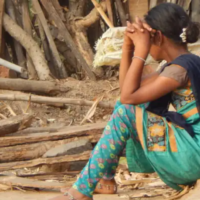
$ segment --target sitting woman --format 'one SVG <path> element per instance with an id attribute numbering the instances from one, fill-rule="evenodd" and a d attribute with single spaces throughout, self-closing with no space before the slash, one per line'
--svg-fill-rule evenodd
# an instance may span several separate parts
<path id="1" fill-rule="evenodd" d="M 81 173 L 80 177 L 70 190 L 64 195 L 54 198 L 54 200 L 91 200 L 98 182 L 109 183 L 107 180 L 112 180 L 118 165 L 118 158 L 128 142 L 131 142 L 132 149 L 127 149 L 132 156 L 130 164 L 134 172 L 142 172 L 147 173 L 156 172 L 167 185 L 177 190 L 182 191 L 181 185 L 193 185 L 200 176 L 200 118 L 199 114 L 200 108 L 200 58 L 188 52 L 187 43 L 193 43 L 197 41 L 199 36 L 199 30 L 198 25 L 190 21 L 189 17 L 182 8 L 175 4 L 165 3 L 160 4 L 149 11 L 145 18 L 145 24 L 137 18 L 136 23 L 128 25 L 123 46 L 123 54 L 120 69 L 120 76 L 121 98 L 117 104 L 109 122 L 106 127 L 101 138 L 93 151 L 89 161 Z M 143 80 L 141 78 L 146 58 L 150 54 L 156 61 L 166 60 L 167 64 L 161 68 L 159 72 Z M 177 112 L 168 112 L 170 102 L 174 107 Z"/>

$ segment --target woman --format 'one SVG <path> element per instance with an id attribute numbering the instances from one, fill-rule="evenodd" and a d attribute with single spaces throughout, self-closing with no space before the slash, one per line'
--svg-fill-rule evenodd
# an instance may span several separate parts
<path id="1" fill-rule="evenodd" d="M 157 172 L 161 179 L 169 186 L 177 190 L 182 190 L 181 185 L 189 185 L 194 184 L 196 180 L 200 178 L 200 118 L 199 114 L 200 98 L 200 93 L 199 89 L 200 81 L 200 58 L 189 53 L 187 49 L 187 43 L 192 43 L 198 41 L 199 31 L 198 25 L 192 22 L 182 8 L 177 5 L 168 3 L 164 3 L 157 6 L 148 12 L 145 18 L 145 23 L 152 28 L 147 30 L 145 25 L 138 19 L 133 25 L 129 24 L 127 30 L 123 47 L 123 54 L 120 69 L 120 79 L 121 97 L 115 108 L 110 120 L 107 125 L 100 140 L 94 150 L 88 163 L 81 173 L 80 177 L 71 189 L 63 196 L 55 198 L 53 200 L 90 200 L 99 181 L 106 183 L 106 179 L 111 180 L 113 177 L 118 164 L 118 157 L 128 141 L 132 143 L 132 149 L 128 152 L 132 154 L 132 159 L 129 163 L 135 172 Z M 146 59 L 149 52 L 156 61 L 166 60 L 167 64 L 158 72 L 142 81 L 142 73 Z M 177 112 L 168 112 L 168 107 L 171 102 L 175 108 Z"/>

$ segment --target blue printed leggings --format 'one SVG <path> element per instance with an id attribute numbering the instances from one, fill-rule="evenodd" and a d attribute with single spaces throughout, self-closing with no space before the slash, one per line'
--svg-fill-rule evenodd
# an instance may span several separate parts
<path id="1" fill-rule="evenodd" d="M 83 194 L 89 197 L 92 197 L 94 191 L 99 180 L 103 178 L 108 179 L 114 177 L 117 166 L 118 166 L 119 156 L 125 147 L 127 141 L 131 136 L 134 140 L 138 140 L 137 134 L 135 126 L 135 107 L 132 105 L 122 105 L 118 102 L 112 115 L 110 120 L 105 128 L 102 136 L 92 153 L 92 154 L 87 164 L 84 169 L 83 169 L 79 178 L 73 187 Z"/>

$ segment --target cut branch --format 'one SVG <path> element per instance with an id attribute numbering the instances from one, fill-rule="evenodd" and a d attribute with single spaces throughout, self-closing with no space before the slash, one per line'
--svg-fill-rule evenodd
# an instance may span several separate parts
<path id="1" fill-rule="evenodd" d="M 101 15 L 100 14 L 95 7 L 87 16 L 82 19 L 76 21 L 76 26 L 79 27 L 88 28 L 92 25 L 99 20 Z M 105 2 L 101 2 L 101 5 L 100 3 L 102 10 L 103 8 L 104 13 L 106 10 L 106 6 Z"/>
<path id="2" fill-rule="evenodd" d="M 28 3 L 28 1 L 26 0 L 22 0 L 22 18 L 24 30 L 32 37 L 32 24 L 29 12 Z M 37 73 L 34 66 L 32 61 L 27 52 L 27 67 L 29 74 L 29 79 L 38 79 Z"/>
<path id="3" fill-rule="evenodd" d="M 32 2 L 34 7 L 40 21 L 43 27 L 47 37 L 50 47 L 51 50 L 55 60 L 57 66 L 59 70 L 59 74 L 61 78 L 66 78 L 68 75 L 66 71 L 65 67 L 62 61 L 61 60 L 60 56 L 54 41 L 48 26 L 48 24 L 45 17 L 40 5 L 38 1 L 39 0 L 35 0 L 33 1 Z"/>
<path id="4" fill-rule="evenodd" d="M 113 13 L 112 8 L 112 4 L 111 0 L 106 0 L 106 4 L 108 15 L 109 18 L 112 24 L 114 25 Z"/>
<path id="5" fill-rule="evenodd" d="M 119 14 L 122 26 L 126 26 L 126 15 L 124 10 L 123 5 L 121 0 L 116 0 L 117 7 Z"/>
<path id="6" fill-rule="evenodd" d="M 11 19 L 8 15 L 4 14 L 3 22 L 5 30 L 14 38 L 21 43 L 21 44 L 26 50 L 29 54 L 30 58 L 31 57 L 34 64 L 36 68 L 40 80 L 50 80 L 53 78 L 50 76 L 50 72 L 43 54 L 40 49 L 37 43 L 20 27 Z"/>
<path id="7" fill-rule="evenodd" d="M 25 65 L 26 59 L 24 55 L 22 46 L 21 45 L 18 40 L 14 40 L 14 45 L 16 56 L 17 56 L 18 64 L 19 65 L 25 68 Z M 6 6 L 8 13 L 11 18 L 16 24 L 17 26 L 17 22 L 15 8 L 13 4 L 12 0 L 6 0 Z"/>
<path id="8" fill-rule="evenodd" d="M 30 101 L 34 103 L 41 103 L 46 104 L 57 103 L 68 104 L 77 105 L 88 106 L 92 106 L 94 102 L 92 101 L 85 100 L 81 99 L 60 98 L 52 97 L 46 97 L 34 95 L 24 94 L 16 94 L 18 95 L 12 94 L 0 94 L 0 100 L 15 101 Z M 114 102 L 111 102 L 107 101 L 109 102 L 99 102 L 98 106 L 104 108 L 114 108 Z"/>

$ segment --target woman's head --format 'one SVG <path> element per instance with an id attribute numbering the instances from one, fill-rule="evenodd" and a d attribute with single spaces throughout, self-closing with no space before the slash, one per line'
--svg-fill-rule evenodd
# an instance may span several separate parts
<path id="1" fill-rule="evenodd" d="M 193 43 L 197 41 L 199 37 L 199 33 L 200 33 L 198 24 L 191 21 L 189 17 L 183 9 L 183 8 L 175 4 L 169 3 L 162 3 L 155 7 L 150 10 L 145 17 L 145 20 L 148 25 L 152 28 L 158 31 L 156 35 L 155 38 L 160 39 L 159 34 L 160 33 L 169 40 L 174 43 L 178 45 L 184 45 L 187 43 Z M 156 54 L 156 50 L 160 52 L 162 50 L 158 47 L 162 45 L 155 45 L 155 47 L 153 43 L 151 52 L 152 54 Z M 159 41 L 155 41 L 155 44 L 159 44 Z M 154 52 L 152 52 L 153 49 Z"/>

